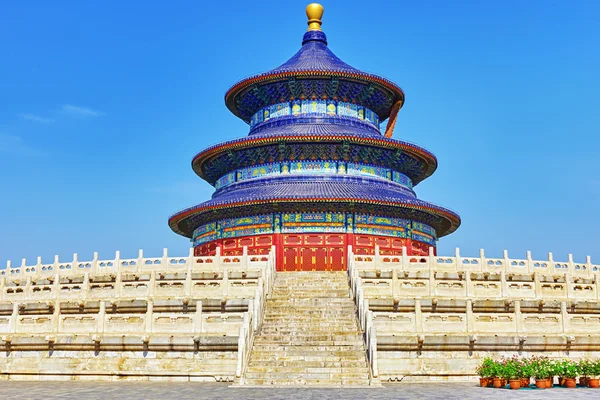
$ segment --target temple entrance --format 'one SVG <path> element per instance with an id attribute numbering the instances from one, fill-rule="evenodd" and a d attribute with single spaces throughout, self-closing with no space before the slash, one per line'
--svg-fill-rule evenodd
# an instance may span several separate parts
<path id="1" fill-rule="evenodd" d="M 345 238 L 345 234 L 284 234 L 282 240 L 283 244 L 282 271 L 337 271 L 346 269 Z"/>
<path id="2" fill-rule="evenodd" d="M 221 239 L 209 242 L 195 247 L 194 254 L 198 256 L 211 256 L 216 254 L 216 249 L 220 247 L 222 256 L 242 256 L 246 247 L 248 256 L 268 255 L 274 245 L 276 253 L 277 271 L 338 271 L 347 269 L 347 246 L 351 244 L 354 255 L 373 255 L 375 251 L 375 246 L 379 246 L 381 256 L 401 256 L 403 247 L 407 249 L 407 255 L 428 255 L 430 247 L 434 247 L 427 243 L 417 241 L 406 238 L 402 238 L 357 234 L 327 233 L 279 233 L 271 234 Z"/>

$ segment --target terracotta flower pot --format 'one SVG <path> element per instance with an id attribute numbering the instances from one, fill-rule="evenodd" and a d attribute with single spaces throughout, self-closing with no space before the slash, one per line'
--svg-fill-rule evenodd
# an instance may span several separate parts
<path id="1" fill-rule="evenodd" d="M 562 377 L 559 377 L 558 380 L 558 384 L 563 387 L 566 387 L 566 378 Z"/>
<path id="2" fill-rule="evenodd" d="M 489 384 L 489 380 L 491 379 L 487 378 L 483 378 L 481 377 L 479 378 L 480 382 L 480 386 L 483 387 L 487 387 Z"/>
<path id="3" fill-rule="evenodd" d="M 588 387 L 587 386 L 588 377 L 585 377 L 583 376 L 579 378 L 579 382 L 580 386 Z"/>
<path id="4" fill-rule="evenodd" d="M 510 389 L 515 390 L 520 388 L 520 379 L 509 379 Z"/>
<path id="5" fill-rule="evenodd" d="M 600 379 L 596 378 L 588 378 L 588 384 L 590 388 L 599 388 L 600 384 Z"/>
<path id="6" fill-rule="evenodd" d="M 568 388 L 576 388 L 576 378 L 566 378 L 565 381 L 565 386 Z"/>
<path id="7" fill-rule="evenodd" d="M 551 378 L 549 378 L 545 380 L 546 382 L 546 387 L 548 388 L 552 388 L 553 386 L 553 380 L 555 379 Z"/>
<path id="8" fill-rule="evenodd" d="M 520 386 L 521 388 L 525 388 L 529 386 L 530 384 L 530 378 L 521 378 L 520 381 Z"/>
<path id="9" fill-rule="evenodd" d="M 496 388 L 501 388 L 505 386 L 505 384 L 501 378 L 493 378 L 493 387 Z"/>
<path id="10" fill-rule="evenodd" d="M 536 379 L 536 384 L 535 382 L 536 388 L 541 389 L 546 389 L 547 387 L 547 380 L 545 379 Z"/>

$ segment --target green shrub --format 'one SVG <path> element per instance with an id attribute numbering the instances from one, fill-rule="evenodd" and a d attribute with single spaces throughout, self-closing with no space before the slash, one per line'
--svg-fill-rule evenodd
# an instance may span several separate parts
<path id="1" fill-rule="evenodd" d="M 498 364 L 493 358 L 488 356 L 484 358 L 480 365 L 478 366 L 476 370 L 479 376 L 483 378 L 488 378 L 497 376 Z"/>
<path id="2" fill-rule="evenodd" d="M 534 374 L 533 376 L 537 379 L 547 379 L 553 376 L 552 369 L 552 364 L 550 360 L 546 357 L 532 357 L 530 360 L 532 370 Z"/>
<path id="3" fill-rule="evenodd" d="M 590 376 L 596 377 L 600 377 L 600 359 L 595 359 L 597 360 L 590 361 L 589 368 L 589 372 Z"/>
<path id="4" fill-rule="evenodd" d="M 585 377 L 593 375 L 592 369 L 593 363 L 591 360 L 587 359 L 583 359 L 578 362 L 578 365 L 581 376 Z"/>
<path id="5" fill-rule="evenodd" d="M 560 366 L 560 372 L 559 376 L 567 378 L 576 378 L 580 373 L 580 369 L 578 363 L 571 360 L 565 359 L 557 362 Z"/>
<path id="6" fill-rule="evenodd" d="M 500 376 L 503 378 L 508 380 L 513 379 L 517 379 L 521 378 L 522 367 L 522 363 L 516 356 L 509 359 L 504 359 L 501 363 L 501 369 Z"/>

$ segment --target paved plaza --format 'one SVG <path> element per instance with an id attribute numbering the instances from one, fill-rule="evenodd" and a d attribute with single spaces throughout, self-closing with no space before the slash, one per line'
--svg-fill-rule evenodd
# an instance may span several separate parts
<path id="1" fill-rule="evenodd" d="M 279 399 L 329 399 L 333 400 L 348 399 L 444 399 L 476 399 L 480 400 L 491 399 L 566 399 L 591 399 L 600 397 L 600 389 L 567 389 L 559 388 L 548 390 L 529 389 L 514 391 L 503 389 L 480 388 L 474 383 L 390 384 L 380 388 L 233 388 L 226 384 L 180 383 L 134 382 L 80 382 L 0 381 L 0 399 L 20 400 L 35 399 L 121 400 L 155 399 L 162 400 L 214 399 L 224 400 Z"/>

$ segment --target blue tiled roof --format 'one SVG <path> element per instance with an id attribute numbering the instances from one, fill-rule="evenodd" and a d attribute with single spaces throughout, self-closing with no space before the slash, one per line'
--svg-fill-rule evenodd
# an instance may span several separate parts
<path id="1" fill-rule="evenodd" d="M 282 65 L 268 72 L 268 74 L 274 74 L 286 72 L 313 70 L 325 71 L 336 71 L 352 73 L 360 73 L 361 71 L 352 67 L 337 57 L 328 47 L 325 33 L 321 31 L 309 31 L 304 34 L 302 46 L 298 52 Z"/>
<path id="2" fill-rule="evenodd" d="M 410 195 L 401 186 L 376 179 L 359 177 L 334 180 L 323 180 L 319 181 L 317 176 L 310 176 L 311 180 L 297 181 L 289 181 L 285 179 L 276 178 L 258 179 L 252 180 L 250 184 L 235 190 L 218 193 L 210 200 L 195 207 L 200 208 L 223 205 L 244 201 L 276 199 L 280 198 L 297 199 L 303 198 L 316 199 L 346 199 L 350 198 L 400 203 L 410 205 L 435 208 L 459 216 L 451 211 L 418 199 Z"/>
<path id="3" fill-rule="evenodd" d="M 274 104 L 284 99 L 321 97 L 326 96 L 330 98 L 340 97 L 364 106 L 376 113 L 382 121 L 389 116 L 393 105 L 399 100 L 404 101 L 404 94 L 398 85 L 381 76 L 364 72 L 349 65 L 336 56 L 328 47 L 326 36 L 322 31 L 309 31 L 304 34 L 302 45 L 296 54 L 277 68 L 245 78 L 235 84 L 226 92 L 225 99 L 227 107 L 236 115 L 248 123 L 252 115 L 265 106 Z M 291 88 L 289 83 L 290 79 L 295 82 Z M 335 85 L 331 82 L 335 76 Z"/>
<path id="4" fill-rule="evenodd" d="M 344 204 L 364 201 L 375 202 L 382 202 L 381 207 L 396 207 L 407 210 L 413 210 L 431 217 L 431 221 L 426 223 L 435 225 L 440 237 L 454 231 L 460 223 L 460 217 L 454 212 L 416 198 L 413 192 L 394 183 L 381 181 L 377 178 L 355 177 L 345 177 L 341 179 L 328 179 L 324 176 L 317 176 L 257 178 L 230 189 L 217 191 L 211 200 L 180 211 L 171 217 L 176 219 L 180 215 L 187 215 L 175 223 L 184 235 L 190 235 L 192 230 L 208 215 L 208 221 L 213 214 L 205 214 L 208 210 L 235 204 L 234 208 L 241 207 L 240 203 L 245 202 L 285 203 L 297 200 L 304 202 L 317 203 L 321 200 L 325 201 L 329 204 L 337 204 L 338 209 L 345 209 Z M 266 210 L 268 206 L 262 205 L 262 209 Z"/>
<path id="5" fill-rule="evenodd" d="M 395 192 L 395 196 L 401 196 L 416 197 L 414 191 L 401 184 L 380 177 L 360 175 L 333 175 L 292 173 L 287 175 L 271 176 L 260 178 L 256 178 L 235 183 L 216 191 L 213 195 L 213 199 L 220 198 L 231 192 L 240 193 L 240 190 L 251 189 L 256 186 L 263 187 L 267 184 L 284 184 L 289 185 L 298 192 L 290 192 L 290 196 L 296 193 L 302 197 L 312 192 L 318 195 L 324 190 L 336 190 L 337 184 L 350 185 L 371 186 L 370 192 L 377 191 L 382 188 L 388 188 L 391 192 Z M 332 192 L 320 197 L 327 197 L 331 195 L 335 197 L 344 197 L 339 193 Z M 307 185 L 311 185 L 308 190 L 303 186 Z M 246 196 L 245 192 L 239 196 Z M 353 190 L 350 187 L 345 190 Z M 295 184 L 300 184 L 297 188 Z"/>

